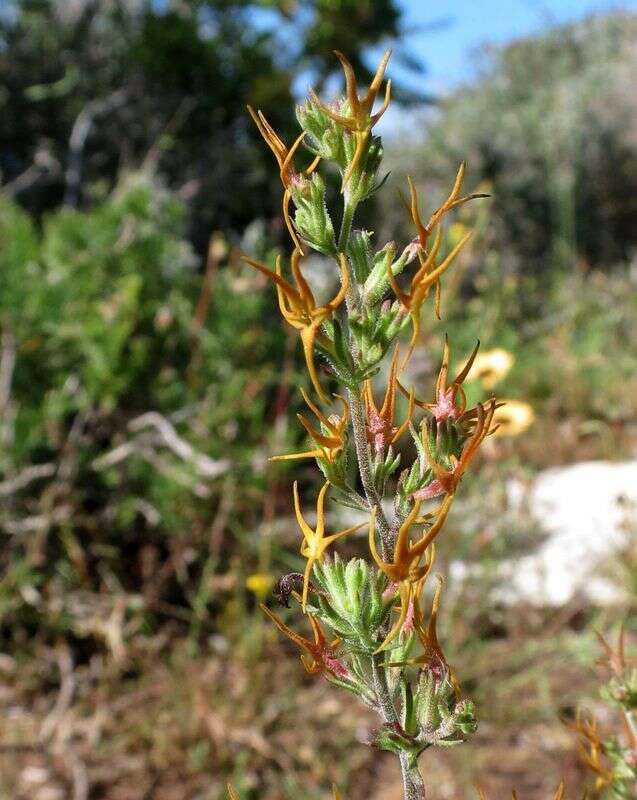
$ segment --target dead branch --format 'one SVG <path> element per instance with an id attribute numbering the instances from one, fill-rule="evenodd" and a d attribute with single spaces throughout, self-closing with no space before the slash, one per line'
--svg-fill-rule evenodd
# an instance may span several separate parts
<path id="1" fill-rule="evenodd" d="M 129 422 L 128 427 L 130 431 L 136 434 L 134 438 L 121 444 L 92 462 L 93 469 L 100 471 L 120 463 L 135 454 L 151 462 L 156 466 L 158 454 L 153 452 L 155 446 L 164 446 L 179 458 L 194 468 L 197 474 L 204 479 L 213 479 L 227 472 L 230 468 L 230 462 L 224 459 L 214 460 L 197 450 L 179 435 L 170 421 L 157 412 L 152 411 L 145 413 Z M 204 493 L 207 497 L 207 490 L 201 485 Z M 179 481 L 183 483 L 183 478 Z"/>
<path id="2" fill-rule="evenodd" d="M 119 89 L 104 98 L 94 100 L 86 104 L 75 120 L 69 141 L 69 150 L 68 163 L 65 175 L 66 183 L 66 191 L 64 199 L 64 205 L 75 208 L 78 204 L 80 196 L 84 150 L 87 139 L 96 118 L 109 113 L 124 103 L 127 98 L 127 94 L 124 89 Z"/>
<path id="3" fill-rule="evenodd" d="M 31 516 L 18 520 L 6 520 L 2 522 L 3 531 L 10 535 L 18 535 L 28 533 L 42 533 L 50 529 L 53 525 L 61 523 L 70 519 L 73 513 L 73 507 L 69 505 L 62 505 L 46 513 Z"/>
<path id="4" fill-rule="evenodd" d="M 53 708 L 44 719 L 40 728 L 39 741 L 45 743 L 51 740 L 57 728 L 72 702 L 76 686 L 72 656 L 67 646 L 60 649 L 57 658 L 58 666 L 61 678 L 59 693 Z"/>
<path id="5" fill-rule="evenodd" d="M 16 346 L 14 334 L 9 328 L 3 331 L 0 348 L 0 417 L 2 417 L 9 403 L 16 356 Z"/>
<path id="6" fill-rule="evenodd" d="M 5 497 L 10 496 L 25 488 L 31 483 L 38 480 L 51 477 L 56 473 L 56 465 L 50 461 L 46 463 L 33 465 L 26 468 L 13 478 L 0 482 L 0 497 Z"/>

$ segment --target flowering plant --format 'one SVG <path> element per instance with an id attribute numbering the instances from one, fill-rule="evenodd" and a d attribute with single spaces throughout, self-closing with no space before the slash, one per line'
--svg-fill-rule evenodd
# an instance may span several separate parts
<path id="1" fill-rule="evenodd" d="M 637 660 L 629 658 L 627 654 L 625 631 L 622 624 L 615 647 L 601 634 L 597 634 L 605 655 L 601 662 L 609 670 L 610 678 L 602 688 L 600 694 L 605 701 L 619 711 L 623 722 L 623 731 L 618 735 L 604 739 L 600 735 L 597 720 L 579 710 L 575 724 L 571 726 L 580 736 L 580 754 L 585 766 L 595 775 L 594 790 L 597 795 L 610 800 L 630 800 L 637 790 Z"/>
<path id="2" fill-rule="evenodd" d="M 435 313 L 440 316 L 441 279 L 468 242 L 470 232 L 449 248 L 442 229 L 448 213 L 479 194 L 461 195 L 465 166 L 461 163 L 449 197 L 424 221 L 414 183 L 410 179 L 408 209 L 415 235 L 400 252 L 393 241 L 375 250 L 370 232 L 353 227 L 357 208 L 384 185 L 380 173 L 384 147 L 373 129 L 390 102 L 391 82 L 386 82 L 381 105 L 375 110 L 390 52 L 385 53 L 368 90 L 361 95 L 350 63 L 337 52 L 345 74 L 346 96 L 329 105 L 313 93 L 296 111 L 302 131 L 290 148 L 280 139 L 261 111 L 249 111 L 278 162 L 283 189 L 283 213 L 294 244 L 289 262 L 280 256 L 273 267 L 245 256 L 244 261 L 267 277 L 275 287 L 282 316 L 299 334 L 314 396 L 302 395 L 316 422 L 301 414 L 299 419 L 311 440 L 310 448 L 277 459 L 314 459 L 326 480 L 317 498 L 315 525 L 308 523 L 296 481 L 293 488 L 294 509 L 302 537 L 300 553 L 307 560 L 304 572 L 282 576 L 275 591 L 282 605 L 297 601 L 310 635 L 299 633 L 268 608 L 263 609 L 279 630 L 298 646 L 305 669 L 350 692 L 378 713 L 381 723 L 370 744 L 399 756 L 406 800 L 420 800 L 426 792 L 417 757 L 429 747 L 457 745 L 477 729 L 473 703 L 465 696 L 437 638 L 437 624 L 444 581 L 437 575 L 430 611 L 422 609 L 435 562 L 435 541 L 442 530 L 462 480 L 485 438 L 494 432 L 495 398 L 470 408 L 462 385 L 476 358 L 477 346 L 457 375 L 450 374 L 450 345 L 446 340 L 433 396 L 420 398 L 414 387 L 405 387 L 408 364 L 418 342 L 423 308 L 431 294 Z M 302 258 L 311 249 L 333 260 L 340 285 L 328 301 L 318 301 L 303 271 Z M 332 532 L 325 519 L 327 498 L 365 514 L 360 523 Z M 326 200 L 327 184 L 318 167 L 337 168 L 342 204 L 338 237 Z M 341 559 L 333 546 L 365 525 L 367 531 L 369 558 Z M 410 437 L 415 455 L 407 465 L 395 446 Z M 386 373 L 381 404 L 373 382 Z M 403 353 L 397 340 L 406 329 L 412 334 Z M 299 164 L 301 147 L 310 152 L 303 168 Z"/>

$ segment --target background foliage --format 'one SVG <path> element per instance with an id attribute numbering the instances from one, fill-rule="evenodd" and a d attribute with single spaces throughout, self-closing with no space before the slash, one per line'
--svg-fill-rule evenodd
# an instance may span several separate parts
<path id="1" fill-rule="evenodd" d="M 438 109 L 425 120 L 426 137 L 420 136 L 411 148 L 401 149 L 397 167 L 415 169 L 418 177 L 432 179 L 464 157 L 469 163 L 474 180 L 487 182 L 493 193 L 493 208 L 489 234 L 507 269 L 539 274 L 547 281 L 557 267 L 604 268 L 623 263 L 634 254 L 637 175 L 637 119 L 631 78 L 635 73 L 637 22 L 633 14 L 619 14 L 593 17 L 577 25 L 551 29 L 535 38 L 518 40 L 504 47 L 487 47 L 478 61 L 478 79 L 444 99 Z"/>

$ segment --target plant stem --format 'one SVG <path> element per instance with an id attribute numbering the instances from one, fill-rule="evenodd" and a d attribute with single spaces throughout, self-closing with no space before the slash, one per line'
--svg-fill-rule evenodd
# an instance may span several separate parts
<path id="1" fill-rule="evenodd" d="M 397 723 L 399 720 L 391 696 L 387 682 L 385 672 L 380 662 L 383 657 L 383 653 L 379 654 L 373 654 L 371 657 L 372 673 L 374 688 L 377 700 L 377 710 L 385 722 L 390 723 Z"/>
<path id="2" fill-rule="evenodd" d="M 426 794 L 426 790 L 424 782 L 417 765 L 413 766 L 409 764 L 409 756 L 402 752 L 399 757 L 400 759 L 403 782 L 403 788 L 404 800 L 425 800 Z"/>
<path id="3" fill-rule="evenodd" d="M 383 658 L 382 654 L 374 654 L 372 658 L 372 673 L 375 693 L 377 700 L 377 711 L 386 723 L 400 723 L 395 709 L 387 683 L 386 674 L 379 660 Z M 404 800 L 424 800 L 426 795 L 425 785 L 417 765 L 410 764 L 409 756 L 405 753 L 399 754 L 403 784 Z"/>
<path id="4" fill-rule="evenodd" d="M 357 309 L 359 298 L 359 293 L 354 279 L 354 275 L 346 253 L 357 204 L 350 203 L 346 198 L 343 208 L 343 215 L 338 239 L 337 252 L 345 255 L 349 272 L 349 287 L 345 298 L 347 313 L 348 315 Z M 357 354 L 353 352 L 355 359 Z"/>
<path id="5" fill-rule="evenodd" d="M 395 535 L 385 516 L 379 495 L 374 482 L 370 451 L 368 446 L 365 423 L 366 415 L 362 389 L 360 386 L 356 390 L 348 389 L 348 394 L 358 470 L 368 504 L 371 509 L 376 508 L 376 524 L 381 540 L 381 553 L 384 560 L 391 560 Z M 377 710 L 384 722 L 399 724 L 399 720 L 387 682 L 386 672 L 381 662 L 384 657 L 381 653 L 371 656 L 373 686 L 377 701 Z M 399 753 L 403 783 L 404 800 L 425 800 L 425 785 L 417 765 L 412 764 L 407 753 Z M 338 242 L 338 251 L 345 254 L 357 204 L 348 202 L 346 197 Z M 348 314 L 355 310 L 360 299 L 350 270 L 350 286 L 346 299 L 346 306 Z M 353 351 L 352 356 L 356 358 L 358 354 Z"/>
<path id="6" fill-rule="evenodd" d="M 381 537 L 381 552 L 384 560 L 391 558 L 394 541 L 394 534 L 385 516 L 378 493 L 374 484 L 372 468 L 365 427 L 365 409 L 361 391 L 348 390 L 348 399 L 350 407 L 353 434 L 360 477 L 370 509 L 376 507 L 376 525 Z"/>
<path id="7" fill-rule="evenodd" d="M 376 507 L 376 524 L 381 537 L 381 552 L 384 559 L 390 558 L 393 545 L 393 534 L 382 509 L 381 500 L 374 484 L 371 461 L 368 446 L 365 425 L 365 408 L 361 388 L 355 391 L 348 388 L 348 396 L 352 422 L 352 426 L 359 472 L 367 501 L 371 510 Z M 343 216 L 339 235 L 338 248 L 339 253 L 345 253 L 356 209 L 356 204 L 349 202 L 346 198 L 343 209 Z M 355 310 L 358 298 L 353 277 L 350 271 L 350 287 L 346 300 L 348 314 Z M 350 342 L 354 359 L 358 357 L 354 342 Z"/>
<path id="8" fill-rule="evenodd" d="M 349 238 L 357 204 L 351 203 L 346 200 L 343 209 L 343 217 L 341 223 L 337 248 L 339 253 L 346 253 Z"/>

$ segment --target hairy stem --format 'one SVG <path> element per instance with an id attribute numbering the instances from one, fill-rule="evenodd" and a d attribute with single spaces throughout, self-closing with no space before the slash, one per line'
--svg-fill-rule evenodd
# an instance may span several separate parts
<path id="1" fill-rule="evenodd" d="M 349 275 L 349 287 L 345 298 L 347 313 L 348 315 L 357 310 L 359 302 L 359 294 L 352 269 L 347 256 L 347 247 L 356 209 L 356 204 L 351 203 L 346 200 L 343 209 L 343 217 L 341 223 L 337 248 L 338 252 L 344 254 L 348 265 Z M 353 354 L 355 359 L 357 355 L 354 344 L 352 343 Z"/>
<path id="2" fill-rule="evenodd" d="M 381 500 L 374 484 L 370 454 L 368 447 L 365 423 L 365 408 L 361 388 L 355 390 L 348 389 L 348 398 L 350 406 L 353 433 L 359 473 L 367 501 L 371 509 L 376 507 L 376 524 L 381 537 L 381 547 L 382 557 L 387 560 L 390 556 L 393 545 L 393 535 L 381 505 Z M 344 204 L 342 221 L 339 236 L 338 251 L 345 254 L 357 205 L 346 200 Z M 358 298 L 352 274 L 350 276 L 350 287 L 346 300 L 348 314 L 355 310 Z M 355 344 L 352 340 L 351 345 L 354 360 L 358 357 Z"/>
<path id="3" fill-rule="evenodd" d="M 343 217 L 341 223 L 337 248 L 340 253 L 346 253 L 349 237 L 351 230 L 356 209 L 356 204 L 349 202 L 346 199 L 343 209 Z"/>
<path id="4" fill-rule="evenodd" d="M 394 534 L 385 516 L 378 493 L 374 484 L 371 461 L 365 426 L 365 409 L 361 391 L 348 390 L 348 399 L 350 407 L 353 434 L 359 472 L 366 498 L 371 509 L 376 507 L 376 525 L 381 537 L 381 551 L 383 559 L 390 560 L 393 547 Z"/>
<path id="5" fill-rule="evenodd" d="M 417 765 L 410 765 L 408 755 L 404 753 L 399 755 L 403 782 L 403 788 L 404 800 L 424 800 L 426 796 L 426 790 L 424 782 Z"/>
<path id="6" fill-rule="evenodd" d="M 372 672 L 378 712 L 384 721 L 388 723 L 400 723 L 390 694 L 385 671 L 381 664 L 382 654 L 372 655 Z M 399 756 L 403 783 L 404 800 L 424 800 L 426 793 L 424 782 L 417 765 L 411 764 L 408 754 L 402 752 Z"/>
<path id="7" fill-rule="evenodd" d="M 386 674 L 381 662 L 384 656 L 381 653 L 372 655 L 371 659 L 372 673 L 374 688 L 377 700 L 377 711 L 386 723 L 399 723 L 398 716 L 392 700 L 390 691 L 387 683 Z"/>

